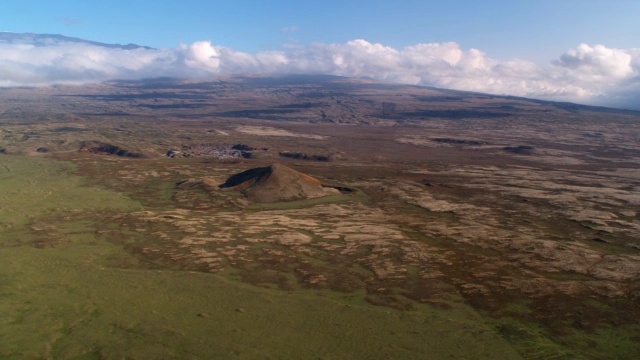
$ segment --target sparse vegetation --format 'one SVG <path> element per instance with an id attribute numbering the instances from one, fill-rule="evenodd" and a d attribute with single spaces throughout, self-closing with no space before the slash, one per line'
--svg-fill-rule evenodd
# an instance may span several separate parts
<path id="1" fill-rule="evenodd" d="M 60 87 L 52 97 L 46 90 L 6 89 L 0 96 L 8 110 L 0 115 L 0 298 L 0 358 L 303 358 L 310 354 L 328 358 L 506 358 L 634 358 L 640 351 L 639 327 L 640 219 L 637 180 L 640 175 L 639 116 L 577 108 L 568 114 L 552 104 L 509 98 L 508 115 L 482 108 L 503 109 L 505 99 L 405 86 L 388 89 L 338 78 L 324 83 L 276 83 L 273 92 L 261 81 L 259 91 L 239 78 L 236 83 L 148 83 L 125 82 L 96 86 L 89 97 L 82 88 Z M 256 204 L 237 192 L 217 189 L 232 175 L 251 168 L 265 168 L 277 160 L 335 189 L 335 195 Z M 342 154 L 328 162 L 279 156 L 290 148 L 301 154 Z M 240 156 L 230 163 L 211 158 L 218 152 L 259 152 L 259 157 Z M 119 152 L 85 150 L 108 145 L 140 156 L 102 156 Z M 203 106 L 134 106 L 155 99 L 158 105 L 195 101 Z M 168 149 L 184 150 L 201 155 L 166 157 Z M 300 176 L 277 185 L 292 192 Z M 225 116 L 202 117 L 213 106 Z M 333 123 L 318 121 L 322 110 Z M 72 104 L 79 116 L 65 115 Z M 28 109 L 18 99 L 30 97 Z M 225 102 L 212 95 L 225 92 Z M 264 112 L 271 107 L 287 112 Z"/>

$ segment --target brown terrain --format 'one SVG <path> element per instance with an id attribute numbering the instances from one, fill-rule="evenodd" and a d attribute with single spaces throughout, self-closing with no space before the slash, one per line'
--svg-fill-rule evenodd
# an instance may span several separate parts
<path id="1" fill-rule="evenodd" d="M 452 301 L 462 301 L 499 323 L 498 332 L 530 358 L 627 357 L 640 352 L 640 117 L 638 112 L 382 83 L 364 79 L 292 76 L 283 78 L 235 77 L 208 83 L 167 79 L 44 89 L 4 89 L 0 94 L 0 157 L 18 154 L 73 161 L 89 182 L 120 191 L 144 203 L 145 211 L 109 214 L 96 227 L 96 232 L 152 267 L 231 274 L 245 283 L 284 290 L 307 289 L 357 294 L 371 304 L 409 311 L 420 303 L 446 310 Z M 551 343 L 567 352 L 562 356 L 545 348 Z"/>

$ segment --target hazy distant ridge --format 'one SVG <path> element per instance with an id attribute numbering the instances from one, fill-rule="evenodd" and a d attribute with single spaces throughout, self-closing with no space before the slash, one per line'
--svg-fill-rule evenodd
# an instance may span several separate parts
<path id="1" fill-rule="evenodd" d="M 77 43 L 116 49 L 130 50 L 137 49 L 143 49 L 152 50 L 153 48 L 147 46 L 143 46 L 131 43 L 125 45 L 117 44 L 109 44 L 56 34 L 17 33 L 7 32 L 0 32 L 0 44 L 27 44 L 42 47 L 56 45 L 62 43 Z"/>

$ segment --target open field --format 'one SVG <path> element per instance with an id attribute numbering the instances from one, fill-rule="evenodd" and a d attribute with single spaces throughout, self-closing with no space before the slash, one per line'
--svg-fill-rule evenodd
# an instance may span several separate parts
<path id="1" fill-rule="evenodd" d="M 490 359 L 635 358 L 640 352 L 640 119 L 637 113 L 404 86 L 383 85 L 369 81 L 327 78 L 297 81 L 237 78 L 215 83 L 143 82 L 46 89 L 10 89 L 0 94 L 0 236 L 1 358 L 109 359 L 130 358 L 485 358 Z M 265 204 L 251 203 L 239 193 L 217 189 L 232 173 L 280 162 L 331 185 L 353 189 L 350 193 L 306 200 Z"/>

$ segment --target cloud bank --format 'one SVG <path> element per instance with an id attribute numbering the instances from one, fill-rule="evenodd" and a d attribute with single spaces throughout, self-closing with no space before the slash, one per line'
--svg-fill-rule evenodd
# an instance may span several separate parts
<path id="1" fill-rule="evenodd" d="M 640 49 L 619 49 L 583 44 L 567 51 L 548 64 L 540 64 L 524 60 L 499 61 L 476 49 L 461 49 L 457 43 L 424 43 L 397 49 L 360 39 L 341 44 L 318 43 L 285 51 L 269 51 L 250 53 L 213 45 L 208 41 L 182 44 L 176 48 L 154 49 L 140 48 L 127 50 L 83 43 L 61 41 L 42 46 L 30 44 L 0 43 L 0 86 L 46 86 L 54 84 L 80 84 L 115 79 L 136 79 L 162 76 L 211 79 L 218 75 L 245 73 L 276 75 L 296 73 L 367 77 L 385 81 L 544 99 L 640 109 Z"/>

